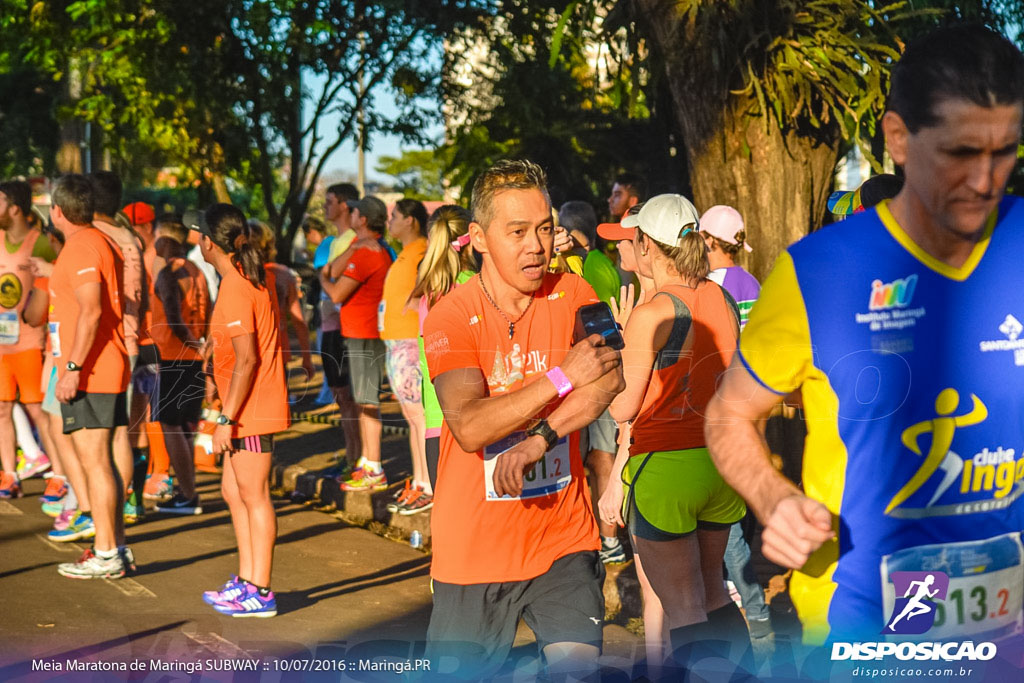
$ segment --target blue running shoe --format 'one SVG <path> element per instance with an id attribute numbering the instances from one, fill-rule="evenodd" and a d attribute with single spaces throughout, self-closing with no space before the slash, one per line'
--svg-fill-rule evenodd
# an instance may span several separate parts
<path id="1" fill-rule="evenodd" d="M 95 535 L 95 529 L 93 520 L 91 516 L 84 516 L 77 512 L 65 529 L 52 529 L 48 534 L 49 539 L 56 542 L 71 542 L 84 539 L 93 538 Z"/>
<path id="2" fill-rule="evenodd" d="M 234 600 L 244 592 L 246 583 L 238 578 L 236 575 L 232 575 L 230 579 L 217 590 L 207 591 L 203 592 L 203 599 L 207 604 L 212 605 L 221 602 L 229 602 Z"/>
<path id="3" fill-rule="evenodd" d="M 143 505 L 138 505 L 134 504 L 129 501 L 126 501 L 123 510 L 124 522 L 126 526 L 131 526 L 137 524 L 144 515 L 145 509 Z"/>
<path id="4" fill-rule="evenodd" d="M 214 609 L 220 613 L 234 617 L 247 617 L 266 618 L 276 616 L 277 612 L 275 595 L 271 591 L 265 596 L 261 596 L 258 589 L 253 584 L 245 584 L 243 592 L 233 601 L 219 602 L 213 605 Z"/>

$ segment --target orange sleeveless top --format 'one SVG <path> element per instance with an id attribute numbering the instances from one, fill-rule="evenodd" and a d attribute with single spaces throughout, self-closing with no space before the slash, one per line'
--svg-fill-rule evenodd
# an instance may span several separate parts
<path id="1" fill-rule="evenodd" d="M 737 344 L 739 315 L 735 303 L 718 284 L 704 279 L 695 289 L 673 284 L 664 288 L 654 296 L 667 296 L 672 300 L 675 310 L 673 326 L 667 343 L 657 353 L 640 411 L 633 422 L 630 455 L 636 455 L 653 451 L 670 451 L 706 446 L 703 430 L 705 409 L 715 391 L 719 376 L 728 367 Z"/>
<path id="2" fill-rule="evenodd" d="M 38 230 L 33 229 L 29 231 L 25 238 L 13 254 L 9 253 L 4 245 L 0 243 L 0 355 L 45 348 L 46 326 L 31 327 L 20 318 L 26 305 L 35 281 L 29 260 L 40 234 Z M 6 239 L 0 235 L 0 240 Z"/>

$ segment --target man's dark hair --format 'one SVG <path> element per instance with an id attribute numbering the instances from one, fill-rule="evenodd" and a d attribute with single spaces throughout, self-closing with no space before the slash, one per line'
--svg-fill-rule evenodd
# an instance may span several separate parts
<path id="1" fill-rule="evenodd" d="M 896 197 L 903 187 L 904 179 L 896 175 L 883 173 L 872 177 L 865 181 L 859 189 L 861 204 L 864 209 L 872 208 L 884 200 Z"/>
<path id="2" fill-rule="evenodd" d="M 337 183 L 328 187 L 326 192 L 330 194 L 334 194 L 337 199 L 342 202 L 359 200 L 360 196 L 356 187 L 350 183 Z"/>
<path id="3" fill-rule="evenodd" d="M 589 203 L 579 200 L 566 202 L 558 211 L 559 224 L 570 232 L 577 230 L 586 236 L 590 249 L 597 249 L 597 219 L 595 210 Z"/>
<path id="4" fill-rule="evenodd" d="M 171 236 L 174 241 L 180 245 L 184 245 L 187 241 L 188 237 L 188 229 L 184 224 L 181 215 L 176 213 L 165 213 L 157 218 L 154 223 L 154 233 L 161 231 Z"/>
<path id="5" fill-rule="evenodd" d="M 122 185 L 120 177 L 112 171 L 97 171 L 90 174 L 90 178 L 93 184 L 95 200 L 95 212 L 110 217 L 114 217 L 122 206 Z"/>
<path id="6" fill-rule="evenodd" d="M 941 100 L 961 99 L 983 107 L 1024 104 L 1024 57 L 1015 45 L 998 33 L 981 25 L 959 24 L 938 29 L 910 43 L 902 57 L 893 69 L 887 109 L 899 115 L 911 133 L 939 122 L 934 109 Z"/>
<path id="7" fill-rule="evenodd" d="M 11 180 L 0 183 L 0 191 L 6 196 L 9 203 L 19 208 L 24 217 L 28 219 L 32 208 L 31 199 L 31 187 L 28 182 L 17 180 Z"/>
<path id="8" fill-rule="evenodd" d="M 638 201 L 645 201 L 647 198 L 647 188 L 645 180 L 638 175 L 631 173 L 622 173 L 615 178 L 614 183 L 619 185 L 630 192 L 631 195 L 637 197 Z"/>
<path id="9" fill-rule="evenodd" d="M 53 190 L 51 199 L 54 205 L 59 207 L 68 221 L 75 225 L 87 225 L 91 224 L 95 210 L 94 186 L 89 177 L 79 174 L 66 174 L 58 179 Z"/>

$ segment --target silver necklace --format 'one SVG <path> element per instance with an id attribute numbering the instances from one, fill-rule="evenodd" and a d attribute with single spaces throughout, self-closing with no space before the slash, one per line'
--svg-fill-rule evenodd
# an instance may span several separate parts
<path id="1" fill-rule="evenodd" d="M 529 310 L 535 297 L 531 295 L 530 299 L 527 306 L 519 316 L 514 320 L 510 319 L 492 298 L 487 289 L 482 274 L 480 276 L 480 282 L 482 290 L 490 304 L 496 309 L 508 325 L 508 329 L 509 339 L 512 339 L 514 334 L 514 327 L 516 323 L 520 322 Z"/>

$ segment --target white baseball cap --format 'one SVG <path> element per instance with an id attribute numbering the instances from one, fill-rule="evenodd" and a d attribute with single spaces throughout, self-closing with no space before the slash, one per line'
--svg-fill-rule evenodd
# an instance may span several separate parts
<path id="1" fill-rule="evenodd" d="M 707 210 L 700 219 L 700 230 L 726 243 L 735 245 L 740 243 L 736 236 L 744 230 L 744 222 L 740 213 L 734 208 L 723 205 L 716 205 Z M 742 244 L 745 251 L 751 252 L 752 248 L 744 239 Z"/>
<path id="2" fill-rule="evenodd" d="M 654 240 L 666 246 L 676 247 L 687 229 L 698 230 L 699 215 L 693 204 L 686 198 L 677 194 L 663 194 L 654 197 L 646 202 L 635 215 L 625 215 L 620 223 L 623 228 L 638 228 Z"/>

